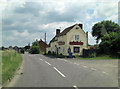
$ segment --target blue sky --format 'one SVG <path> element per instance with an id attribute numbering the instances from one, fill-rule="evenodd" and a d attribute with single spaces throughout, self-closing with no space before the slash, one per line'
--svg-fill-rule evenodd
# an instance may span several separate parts
<path id="1" fill-rule="evenodd" d="M 56 29 L 61 27 L 61 31 L 68 27 L 77 23 L 82 23 L 84 28 L 83 29 L 84 31 L 88 31 L 89 36 L 89 44 L 95 44 L 95 38 L 91 36 L 92 27 L 94 24 L 103 20 L 111 20 L 117 23 L 118 21 L 118 1 L 120 0 L 59 0 L 61 1 L 55 0 L 31 0 L 27 1 L 23 0 L 2 0 L 0 3 L 0 8 L 2 8 L 0 12 L 1 13 L 0 20 L 1 18 L 0 26 L 2 30 L 1 30 L 0 34 L 2 34 L 2 38 L 0 44 L 1 42 L 3 46 L 7 47 L 11 45 L 13 46 L 17 45 L 18 46 L 24 46 L 28 44 L 29 42 L 31 43 L 37 39 L 43 39 L 44 41 L 44 34 L 46 31 L 47 35 L 47 44 L 55 35 L 55 33 Z"/>

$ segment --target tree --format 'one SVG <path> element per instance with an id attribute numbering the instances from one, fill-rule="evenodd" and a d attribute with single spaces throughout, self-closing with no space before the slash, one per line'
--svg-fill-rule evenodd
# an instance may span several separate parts
<path id="1" fill-rule="evenodd" d="M 30 53 L 33 54 L 39 54 L 40 53 L 40 49 L 39 46 L 32 46 L 31 50 L 30 48 Z"/>
<path id="2" fill-rule="evenodd" d="M 32 46 L 29 52 L 32 54 L 39 54 L 40 52 L 40 50 L 39 45 L 37 41 L 36 41 L 32 43 Z"/>
<path id="3" fill-rule="evenodd" d="M 101 51 L 103 52 L 101 53 L 112 54 L 118 54 L 120 51 L 120 31 L 118 32 L 112 32 L 106 35 L 105 34 L 102 38 L 101 37 L 102 41 L 99 46 Z"/>
<path id="4" fill-rule="evenodd" d="M 99 22 L 95 24 L 92 28 L 92 36 L 94 37 L 98 37 L 96 38 L 97 44 L 98 42 L 103 36 L 112 32 L 119 32 L 120 30 L 120 26 L 114 22 L 110 21 L 112 20 L 107 20 L 105 21 Z"/>

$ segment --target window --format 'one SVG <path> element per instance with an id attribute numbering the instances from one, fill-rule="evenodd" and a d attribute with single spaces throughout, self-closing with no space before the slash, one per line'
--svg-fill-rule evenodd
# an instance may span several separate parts
<path id="1" fill-rule="evenodd" d="M 74 53 L 79 53 L 80 48 L 78 47 L 74 47 Z"/>
<path id="2" fill-rule="evenodd" d="M 76 27 L 76 29 L 79 29 L 79 27 Z"/>
<path id="3" fill-rule="evenodd" d="M 75 35 L 75 40 L 79 40 L 79 35 Z"/>
<path id="4" fill-rule="evenodd" d="M 63 47 L 63 53 L 65 50 L 64 45 Z"/>
<path id="5" fill-rule="evenodd" d="M 60 53 L 60 47 L 58 47 L 58 53 Z"/>

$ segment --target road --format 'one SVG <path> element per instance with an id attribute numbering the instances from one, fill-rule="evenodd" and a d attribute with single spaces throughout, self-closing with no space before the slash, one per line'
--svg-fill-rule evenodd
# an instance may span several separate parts
<path id="1" fill-rule="evenodd" d="M 84 63 L 80 62 L 75 59 L 70 59 L 52 58 L 41 55 L 35 55 L 27 54 L 27 53 L 22 55 L 23 57 L 23 65 L 21 69 L 20 74 L 17 75 L 16 79 L 13 79 L 13 81 L 10 85 L 9 83 L 9 87 L 73 87 L 76 89 L 78 88 L 76 87 L 117 87 L 118 85 L 118 80 L 116 76 L 116 74 L 109 74 L 109 72 L 103 71 L 100 70 L 95 67 L 90 66 L 89 67 L 90 63 Z"/>

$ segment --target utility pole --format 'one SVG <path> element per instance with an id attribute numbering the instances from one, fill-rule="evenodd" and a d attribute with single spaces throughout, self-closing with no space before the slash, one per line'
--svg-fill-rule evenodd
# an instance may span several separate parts
<path id="1" fill-rule="evenodd" d="M 46 31 L 45 33 L 45 44 L 46 42 Z"/>
<path id="2" fill-rule="evenodd" d="M 45 33 L 45 44 L 46 42 L 46 31 Z M 46 47 L 45 49 L 45 55 L 46 53 Z"/>

